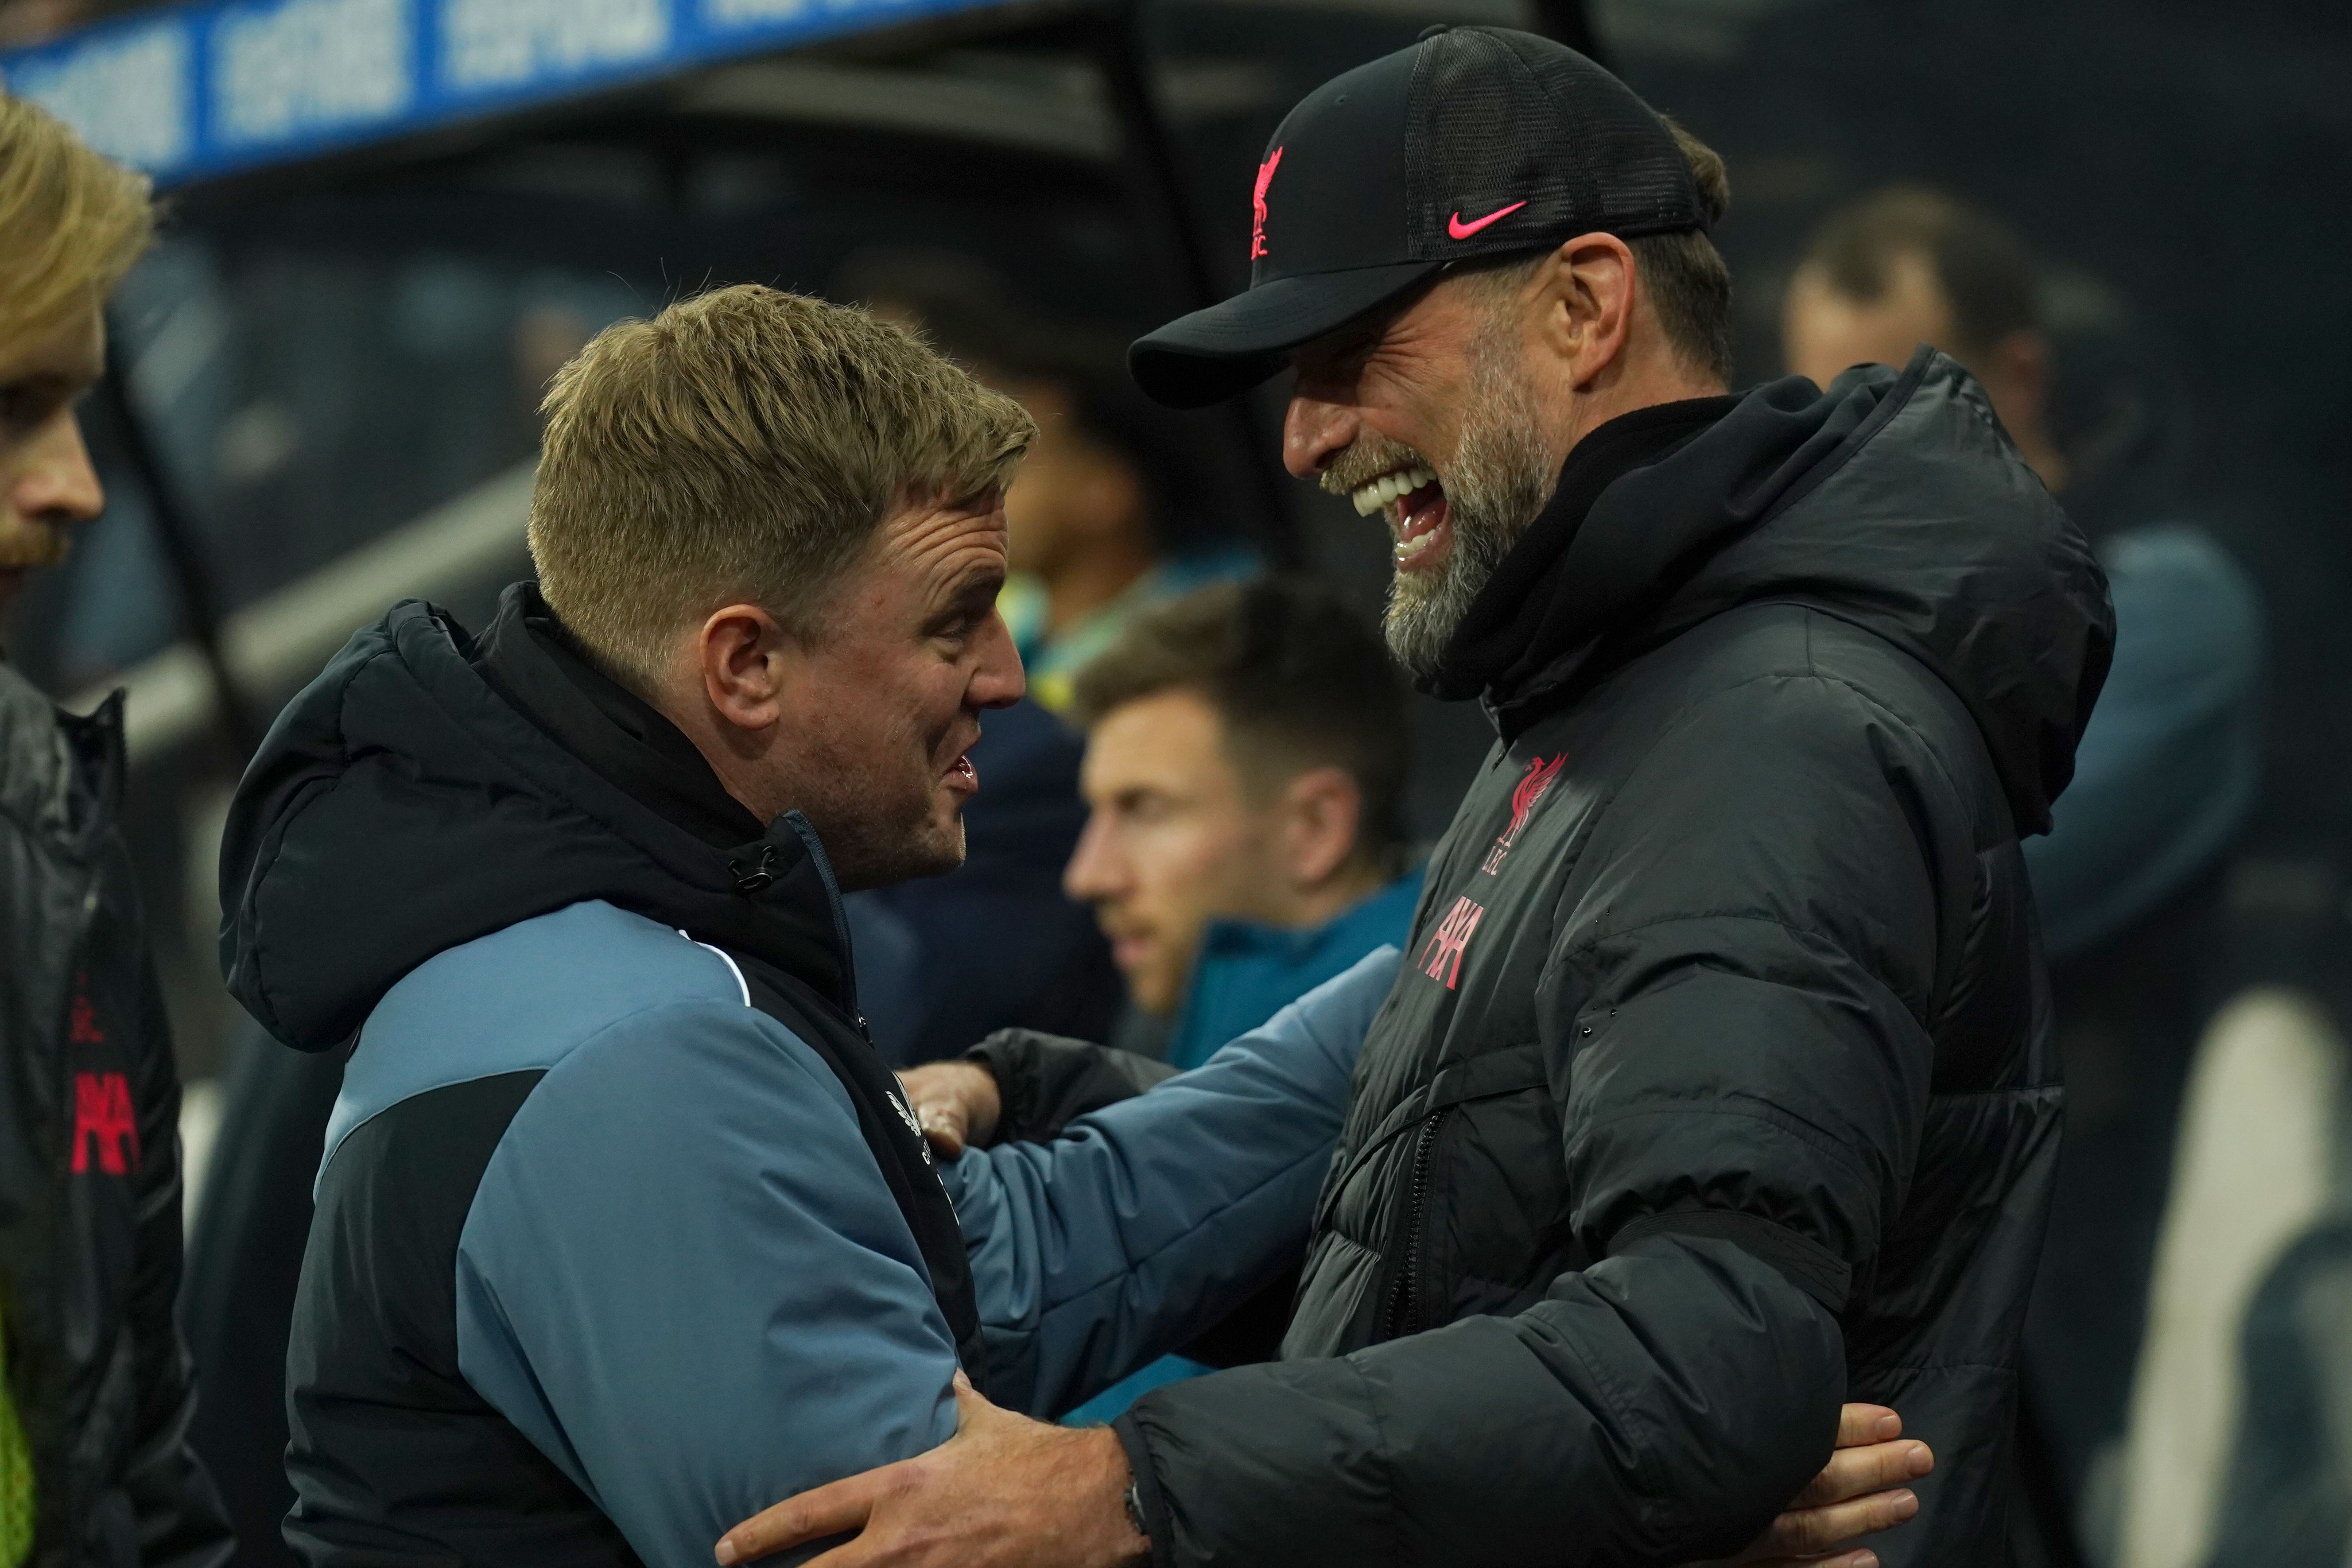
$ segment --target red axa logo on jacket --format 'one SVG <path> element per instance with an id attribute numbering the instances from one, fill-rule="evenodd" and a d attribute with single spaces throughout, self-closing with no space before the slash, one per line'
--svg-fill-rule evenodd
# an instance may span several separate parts
<path id="1" fill-rule="evenodd" d="M 78 1173 L 89 1171 L 94 1148 L 98 1169 L 105 1174 L 125 1175 L 138 1169 L 140 1146 L 136 1115 L 126 1076 L 119 1071 L 82 1071 L 75 1074 L 75 1120 L 71 1169 Z"/>
<path id="2" fill-rule="evenodd" d="M 1419 963 L 1423 974 L 1443 983 L 1448 990 L 1456 988 L 1465 948 L 1486 910 L 1465 897 L 1457 900 L 1424 947 Z"/>

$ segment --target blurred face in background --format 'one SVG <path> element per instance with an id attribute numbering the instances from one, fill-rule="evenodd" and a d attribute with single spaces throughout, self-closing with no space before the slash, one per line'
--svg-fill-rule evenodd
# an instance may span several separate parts
<path id="1" fill-rule="evenodd" d="M 1243 761 L 1235 757 L 1232 734 L 1214 704 L 1194 690 L 1177 687 L 1129 701 L 1106 713 L 1091 730 L 1080 783 L 1091 814 L 1064 878 L 1070 897 L 1093 904 L 1137 1008 L 1164 1017 L 1181 1006 L 1211 922 L 1234 919 L 1295 930 L 1321 923 L 1379 885 L 1379 873 L 1359 851 L 1364 801 L 1360 784 L 1340 766 Z"/>
<path id="2" fill-rule="evenodd" d="M 75 412 L 76 402 L 103 374 L 105 329 L 96 303 L 61 322 L 0 346 L 0 607 L 16 596 L 30 572 L 62 563 L 70 548 L 72 530 L 97 518 L 103 505 L 103 493 L 84 444 Z"/>
<path id="3" fill-rule="evenodd" d="M 1080 782 L 1092 814 L 1066 872 L 1065 889 L 1073 898 L 1093 904 L 1135 1005 L 1148 1014 L 1170 1016 L 1180 1004 L 1210 921 L 1265 915 L 1272 815 L 1255 799 L 1226 751 L 1223 721 L 1208 700 L 1191 690 L 1171 689 L 1130 702 L 1106 714 L 1091 731 Z"/>
<path id="4" fill-rule="evenodd" d="M 1793 275 L 1784 301 L 1782 322 L 1784 352 L 1789 370 L 1824 387 L 1846 368 L 1866 363 L 1902 367 L 1922 342 L 1952 352 L 1956 336 L 1951 307 L 1928 258 L 1916 252 L 1895 257 L 1887 264 L 1885 287 L 1876 300 L 1861 300 L 1841 291 L 1821 266 L 1807 263 Z"/>
<path id="5" fill-rule="evenodd" d="M 1824 387 L 1845 369 L 1863 363 L 1903 367 L 1921 343 L 1932 345 L 1958 360 L 1975 376 L 2022 456 L 2053 492 L 2063 489 L 2067 464 L 2051 438 L 2047 420 L 2052 363 L 2048 343 L 2039 331 L 2016 330 L 1984 346 L 1961 342 L 1949 298 L 1927 255 L 1913 252 L 1894 256 L 1886 264 L 1885 284 L 1877 299 L 1863 300 L 1842 291 L 1817 263 L 1801 266 L 1791 279 L 1784 301 L 1782 321 L 1784 354 L 1789 370 Z"/>
<path id="6" fill-rule="evenodd" d="M 1040 431 L 1006 496 L 1010 568 L 1053 578 L 1086 558 L 1111 550 L 1123 555 L 1149 546 L 1149 531 L 1143 527 L 1144 498 L 1141 479 L 1130 464 L 1076 424 L 1074 401 L 1066 390 L 1052 383 L 1003 384 L 1035 418 Z"/>

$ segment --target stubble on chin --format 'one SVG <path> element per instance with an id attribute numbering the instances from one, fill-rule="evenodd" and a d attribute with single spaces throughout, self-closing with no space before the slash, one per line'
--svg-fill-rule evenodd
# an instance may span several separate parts
<path id="1" fill-rule="evenodd" d="M 885 824 L 859 815 L 854 810 L 836 814 L 833 832 L 816 825 L 843 892 L 870 889 L 947 873 L 961 868 L 966 857 L 966 834 L 961 808 L 951 808 L 942 821 L 935 805 L 915 823 Z"/>

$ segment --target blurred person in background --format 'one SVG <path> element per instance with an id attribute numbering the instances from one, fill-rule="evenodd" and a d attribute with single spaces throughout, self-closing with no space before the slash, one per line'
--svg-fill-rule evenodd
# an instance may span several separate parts
<path id="1" fill-rule="evenodd" d="M 1203 489 L 1208 456 L 1193 449 L 1181 417 L 1143 399 L 1126 374 L 1121 340 L 1087 323 L 1043 320 L 1011 296 L 991 271 L 968 257 L 935 251 L 892 251 L 853 258 L 836 290 L 867 301 L 880 312 L 909 321 L 983 381 L 1018 399 L 1038 423 L 1039 437 L 1007 496 L 1010 572 L 1003 608 L 1024 662 L 1033 700 L 1060 714 L 1070 708 L 1076 672 L 1115 640 L 1127 617 L 1153 604 L 1216 580 L 1250 575 L 1260 564 L 1248 546 L 1202 527 L 1213 506 Z"/>
<path id="2" fill-rule="evenodd" d="M 1088 736 L 1082 784 L 1091 815 L 1064 879 L 1067 891 L 1097 910 L 1143 1026 L 1118 1042 L 1183 1070 L 1379 946 L 1402 941 L 1421 884 L 1401 826 L 1401 795 L 1410 759 L 1403 684 L 1380 639 L 1330 590 L 1279 579 L 1214 585 L 1139 614 L 1112 645 L 1078 673 L 1074 712 Z"/>
<path id="3" fill-rule="evenodd" d="M 1330 590 L 1296 579 L 1215 584 L 1139 612 L 1076 679 L 1074 712 L 1087 732 L 1084 785 L 1091 815 L 1066 877 L 1070 894 L 1094 905 L 1126 978 L 1132 1014 L 1115 1042 L 1147 1061 L 1097 1064 L 1021 1030 L 991 1037 L 960 1064 L 936 1064 L 905 1075 L 910 1099 L 929 1125 L 951 1115 L 945 1144 L 1054 1137 L 1072 1117 L 1075 1081 L 1040 1088 L 1003 1124 L 990 1091 L 998 1075 L 1018 1082 L 1051 1060 L 1075 1072 L 1124 1071 L 1137 1087 L 1203 1064 L 1213 1051 L 1381 947 L 1404 942 L 1421 882 L 1400 827 L 1400 795 L 1409 762 L 1404 686 L 1377 634 Z M 1177 1354 L 1160 1359 L 1067 1414 L 1071 1425 L 1113 1418 L 1144 1390 L 1208 1368 Z M 1258 1312 L 1277 1337 L 1296 1273 L 1277 1279 Z M 969 1130 L 961 1121 L 965 1103 L 988 1104 L 987 1121 Z"/>
<path id="4" fill-rule="evenodd" d="M 2102 1449 L 2121 1436 L 2142 1331 L 2156 1233 L 2163 1211 L 2183 1084 L 2199 1035 L 2220 999 L 2215 939 L 2221 868 L 2254 805 L 2260 777 L 2263 619 L 2250 577 L 2194 520 L 2172 509 L 2135 510 L 2106 503 L 2076 511 L 2106 572 L 2117 625 L 2113 665 L 2049 834 L 2024 847 L 2047 949 L 2068 1100 L 2065 1151 L 2026 1339 L 2032 1393 L 2071 1488 L 2083 1486 Z M 2061 443 L 2052 412 L 2069 366 L 2058 361 L 2041 310 L 2037 272 L 2023 240 L 1994 214 L 1941 191 L 1905 184 L 1871 194 L 1826 218 L 1792 276 L 1782 308 L 1788 367 L 1824 386 L 1853 363 L 1903 364 L 1921 342 L 1944 350 L 1971 371 L 2028 465 L 2072 511 L 2089 477 Z"/>
<path id="5" fill-rule="evenodd" d="M 62 713 L 0 658 L 0 1067 L 9 1085 L 0 1102 L 0 1568 L 207 1568 L 229 1562 L 234 1547 L 211 1483 L 184 1441 L 195 1394 L 173 1312 L 182 1270 L 179 1086 L 169 1029 L 118 818 L 125 763 L 120 700 L 84 719 Z M 77 423 L 76 403 L 105 373 L 104 300 L 150 241 L 153 222 L 146 181 L 99 156 L 41 109 L 0 95 L 0 611 L 32 573 L 64 561 L 76 529 L 97 519 L 105 500 Z"/>
<path id="6" fill-rule="evenodd" d="M 1585 58 L 1523 32 L 1444 26 L 1309 93 L 1265 147 L 1251 288 L 1139 340 L 1130 363 L 1152 396 L 1200 407 L 1292 368 L 1285 465 L 1384 523 L 1395 558 L 1387 640 L 1433 693 L 1484 702 L 1498 741 L 1431 858 L 1412 935 L 1278 1014 L 1267 1033 L 1305 1028 L 1327 1060 L 1230 1106 L 1200 1081 L 1258 1053 L 1249 1040 L 1093 1115 L 1075 1135 L 968 1153 L 948 1168 L 977 1270 L 1018 1280 L 1034 1321 L 1095 1328 L 1081 1363 L 1128 1367 L 1153 1349 L 1151 1305 L 1184 1284 L 1166 1239 L 1215 1227 L 1226 1274 L 1270 1273 L 1308 1218 L 1305 1270 L 1279 1359 L 1150 1390 L 1107 1431 L 1053 1433 L 967 1394 L 960 1436 L 935 1454 L 796 1498 L 721 1538 L 722 1564 L 847 1530 L 863 1535 L 843 1560 L 1100 1567 L 1122 1508 L 1159 1563 L 1671 1561 L 1735 1550 L 1832 1447 L 1842 1394 L 1890 1400 L 1945 1462 L 1907 1498 L 1916 1518 L 1874 1551 L 1896 1564 L 1981 1564 L 2004 1552 L 2017 1349 L 2056 1164 L 2062 1101 L 2021 837 L 2044 830 L 2106 668 L 2113 623 L 2091 551 L 2000 431 L 1967 372 L 1932 349 L 1818 387 L 1796 376 L 1730 395 L 1730 275 L 1706 235 L 1729 200 L 1723 162 Z M 1250 1168 L 1321 1173 L 1312 1211 L 1241 1212 Z"/>

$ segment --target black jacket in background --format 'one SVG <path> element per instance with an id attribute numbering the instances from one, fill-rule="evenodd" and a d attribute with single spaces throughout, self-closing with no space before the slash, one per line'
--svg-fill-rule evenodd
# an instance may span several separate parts
<path id="1" fill-rule="evenodd" d="M 217 1497 L 184 1440 L 194 1399 L 187 1353 L 173 1318 L 182 1264 L 179 1086 L 167 1019 L 147 951 L 142 910 L 116 820 L 124 767 L 119 701 L 87 721 L 62 714 L 9 667 L 0 662 L 0 1281 L 5 1281 L 10 1391 L 32 1450 L 37 1516 L 30 1568 L 216 1568 L 234 1553 Z"/>
<path id="2" fill-rule="evenodd" d="M 1578 464 L 1468 616 L 1440 686 L 1486 699 L 1503 736 L 1433 857 L 1402 971 L 1364 1043 L 1282 1359 L 1147 1393 L 1119 1422 L 1161 1563 L 1665 1564 L 1728 1553 L 1751 1538 L 1826 1459 L 1844 1396 L 1891 1404 L 1939 1456 L 1916 1521 L 1872 1543 L 1889 1568 L 2001 1562 L 2017 1350 L 2057 1158 L 2060 1103 L 2039 942 L 2018 836 L 2045 827 L 2113 646 L 2104 581 L 2084 543 L 2003 437 L 1980 391 L 1951 360 L 1926 352 L 1904 372 L 1850 372 L 1823 395 L 1800 378 L 1767 384 L 1604 484 L 1583 514 Z"/>

